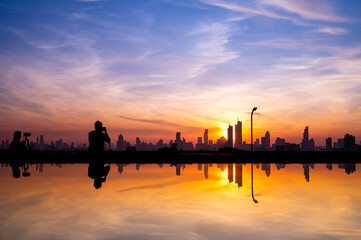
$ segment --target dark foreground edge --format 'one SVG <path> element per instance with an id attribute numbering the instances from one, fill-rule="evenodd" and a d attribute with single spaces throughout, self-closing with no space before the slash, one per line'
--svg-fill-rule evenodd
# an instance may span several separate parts
<path id="1" fill-rule="evenodd" d="M 30 151 L 23 153 L 14 153 L 7 151 L 0 151 L 0 163 L 9 163 L 13 160 L 20 160 L 31 163 L 89 163 L 89 161 L 98 159 L 103 160 L 107 163 L 169 163 L 173 164 L 182 163 L 267 163 L 361 163 L 361 152 L 253 152 L 245 151 L 223 152 L 198 152 L 194 151 L 190 152 L 182 151 L 169 152 L 151 151 L 136 151 L 132 152 L 120 151 L 110 151 L 98 153 L 83 151 Z"/>

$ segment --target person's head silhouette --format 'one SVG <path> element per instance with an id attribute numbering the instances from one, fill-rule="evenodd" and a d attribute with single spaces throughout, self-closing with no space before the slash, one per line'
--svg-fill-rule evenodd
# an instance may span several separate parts
<path id="1" fill-rule="evenodd" d="M 12 171 L 13 178 L 20 178 L 21 172 L 19 167 L 14 167 L 13 166 Z"/>
<path id="2" fill-rule="evenodd" d="M 13 142 L 20 142 L 21 138 L 21 131 L 15 131 L 13 137 Z"/>
<path id="3" fill-rule="evenodd" d="M 95 128 L 95 130 L 100 131 L 103 129 L 102 122 L 98 121 L 97 120 L 94 124 Z"/>
<path id="4" fill-rule="evenodd" d="M 102 187 L 102 181 L 103 183 L 102 179 L 98 178 L 94 179 L 94 186 L 97 190 L 98 189 Z"/>

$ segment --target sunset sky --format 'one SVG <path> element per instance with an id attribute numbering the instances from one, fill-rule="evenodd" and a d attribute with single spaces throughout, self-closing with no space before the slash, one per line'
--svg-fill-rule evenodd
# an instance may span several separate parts
<path id="1" fill-rule="evenodd" d="M 361 131 L 361 0 L 302 0 L 258 0 L 254 1 L 218 0 L 156 0 L 148 1 L 132 0 L 116 1 L 76 0 L 12 1 L 2 0 L 0 4 L 0 139 L 10 139 L 14 130 L 33 132 L 33 137 L 44 133 L 46 142 L 60 138 L 66 141 L 86 142 L 88 133 L 96 120 L 102 120 L 114 142 L 120 132 L 133 144 L 137 135 L 144 141 L 156 143 L 160 138 L 166 141 L 173 139 L 178 131 L 189 141 L 195 142 L 197 136 L 202 136 L 205 128 L 209 129 L 210 139 L 215 140 L 224 134 L 228 124 L 235 124 L 238 119 L 243 122 L 243 139 L 249 143 L 250 121 L 250 112 L 254 106 L 258 107 L 254 120 L 255 138 L 260 138 L 269 130 L 272 143 L 277 136 L 300 144 L 304 127 L 309 126 L 310 136 L 316 139 L 316 145 L 325 145 L 325 137 L 332 137 L 334 141 L 348 133 L 356 135 L 356 143 L 360 143 Z"/>

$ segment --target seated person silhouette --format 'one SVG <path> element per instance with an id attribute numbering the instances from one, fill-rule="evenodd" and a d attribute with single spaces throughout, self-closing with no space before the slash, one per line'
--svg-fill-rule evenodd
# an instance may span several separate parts
<path id="1" fill-rule="evenodd" d="M 97 190 L 98 189 L 101 187 L 102 187 L 102 183 L 106 181 L 106 178 L 110 170 L 110 166 L 109 165 L 104 167 L 104 161 L 100 160 L 99 161 L 95 160 L 91 160 L 93 161 L 90 161 L 88 171 L 88 176 L 93 179 L 94 179 L 94 186 Z"/>
<path id="2" fill-rule="evenodd" d="M 94 125 L 96 129 L 90 132 L 89 133 L 89 151 L 93 151 L 98 152 L 105 151 L 104 147 L 104 143 L 110 143 L 110 139 L 107 133 L 107 129 L 106 128 L 102 126 L 102 122 L 98 121 L 96 121 Z"/>
<path id="3" fill-rule="evenodd" d="M 25 142 L 22 142 L 21 139 L 21 131 L 15 131 L 13 135 L 13 140 L 10 144 L 9 146 L 9 150 L 13 152 L 22 152 L 26 151 L 26 149 Z"/>

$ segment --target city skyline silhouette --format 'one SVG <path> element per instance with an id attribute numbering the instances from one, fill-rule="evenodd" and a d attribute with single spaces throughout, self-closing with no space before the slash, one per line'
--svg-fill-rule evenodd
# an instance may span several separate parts
<path id="1" fill-rule="evenodd" d="M 135 147 L 135 150 L 146 151 L 153 151 L 164 148 L 170 148 L 175 144 L 178 150 L 200 150 L 217 151 L 225 147 L 248 151 L 252 150 L 251 143 L 247 143 L 246 141 L 242 141 L 243 137 L 243 133 L 242 122 L 238 120 L 237 124 L 228 126 L 226 137 L 222 136 L 218 139 L 214 140 L 209 139 L 209 130 L 205 128 L 203 136 L 197 137 L 197 142 L 186 141 L 184 137 L 181 138 L 181 132 L 177 132 L 174 140 L 167 142 L 160 139 L 155 143 L 147 143 L 141 140 L 140 136 L 136 138 L 133 144 L 125 139 L 123 135 L 119 134 L 116 141 L 112 141 L 107 134 L 106 140 L 102 140 L 102 149 L 124 151 L 129 147 Z M 355 137 L 351 134 L 347 133 L 342 137 L 334 140 L 330 137 L 325 138 L 324 143 L 318 146 L 315 145 L 314 138 L 310 138 L 309 133 L 309 127 L 305 126 L 301 141 L 297 143 L 291 143 L 280 137 L 276 137 L 273 144 L 271 141 L 271 136 L 268 130 L 262 138 L 256 138 L 253 143 L 255 151 L 331 151 L 335 150 L 342 151 L 361 151 L 361 141 L 358 143 Z M 23 133 L 29 149 L 36 150 L 78 150 L 82 151 L 91 149 L 89 142 L 73 144 L 75 143 L 68 144 L 61 139 L 45 143 L 44 135 L 36 136 L 36 140 L 29 140 L 30 136 L 25 136 L 32 133 Z M 1 139 L 0 151 L 9 149 L 11 142 L 9 139 Z M 17 142 L 22 138 L 20 130 L 14 133 L 19 133 Z M 89 135 L 89 141 L 91 140 L 90 135 L 98 132 L 92 131 Z M 98 136 L 103 139 L 103 136 Z M 104 127 L 100 126 L 99 129 Z"/>

